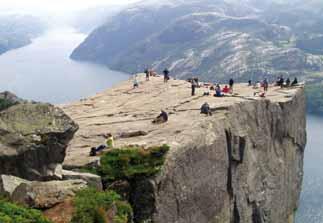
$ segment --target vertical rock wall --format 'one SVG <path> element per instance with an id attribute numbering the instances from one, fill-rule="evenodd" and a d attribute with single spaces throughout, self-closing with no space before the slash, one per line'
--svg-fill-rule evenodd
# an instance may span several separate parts
<path id="1" fill-rule="evenodd" d="M 151 220 L 157 223 L 264 223 L 280 223 L 293 222 L 293 215 L 298 206 L 303 174 L 303 158 L 306 139 L 305 100 L 302 88 L 294 95 L 279 101 L 260 100 L 243 102 L 232 105 L 223 117 L 215 117 L 201 124 L 199 129 L 188 129 L 184 131 L 196 131 L 195 137 L 181 143 L 180 148 L 170 153 L 162 174 L 150 182 L 154 188 L 153 194 L 155 202 Z"/>

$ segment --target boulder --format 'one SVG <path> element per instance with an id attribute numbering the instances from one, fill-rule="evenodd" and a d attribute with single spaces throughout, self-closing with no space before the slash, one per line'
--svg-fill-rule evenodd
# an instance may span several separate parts
<path id="1" fill-rule="evenodd" d="M 88 186 L 95 188 L 98 190 L 103 190 L 102 181 L 101 177 L 100 176 L 89 173 L 83 173 L 71 171 L 65 170 L 63 170 L 62 173 L 63 180 L 85 180 L 83 181 L 87 182 Z"/>
<path id="2" fill-rule="evenodd" d="M 21 183 L 15 190 L 12 194 L 11 199 L 13 201 L 29 207 L 41 209 L 46 209 L 51 208 L 58 204 L 63 203 L 67 199 L 75 196 L 75 193 L 80 190 L 87 187 L 87 183 L 82 180 L 69 180 L 65 181 L 59 181 L 37 182 L 37 181 Z"/>
<path id="3" fill-rule="evenodd" d="M 6 175 L 1 175 L 0 178 L 0 196 L 9 197 L 11 197 L 12 194 L 15 190 L 21 183 L 25 183 L 29 181 L 27 181 L 17 177 Z"/>
<path id="4" fill-rule="evenodd" d="M 78 129 L 78 127 L 61 109 L 49 104 L 41 103 L 36 103 L 22 102 L 12 96 L 10 97 L 13 100 L 18 100 L 18 102 L 0 112 L 0 174 L 11 175 L 17 176 L 29 180 L 54 180 L 59 178 L 55 173 L 58 165 L 62 163 L 65 157 L 66 147 Z"/>

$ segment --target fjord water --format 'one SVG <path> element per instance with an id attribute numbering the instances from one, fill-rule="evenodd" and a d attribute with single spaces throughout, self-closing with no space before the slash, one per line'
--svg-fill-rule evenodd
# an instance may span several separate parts
<path id="1" fill-rule="evenodd" d="M 61 28 L 59 29 L 52 29 L 42 36 L 34 40 L 32 44 L 22 48 L 10 51 L 0 56 L 0 92 L 7 90 L 11 91 L 22 98 L 53 103 L 64 103 L 81 99 L 82 98 L 93 95 L 119 82 L 128 78 L 127 74 L 122 73 L 110 70 L 103 66 L 87 63 L 76 62 L 69 59 L 71 52 L 87 37 L 83 34 L 79 33 L 70 28 Z"/>
<path id="2" fill-rule="evenodd" d="M 307 126 L 308 140 L 306 148 L 304 164 L 304 181 L 299 210 L 297 212 L 296 223 L 316 223 L 323 222 L 323 156 L 323 117 L 307 115 Z"/>

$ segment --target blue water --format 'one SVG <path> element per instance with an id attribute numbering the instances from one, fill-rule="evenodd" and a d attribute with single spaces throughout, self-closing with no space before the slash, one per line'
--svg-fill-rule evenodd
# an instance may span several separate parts
<path id="1" fill-rule="evenodd" d="M 319 117 L 308 115 L 307 118 L 307 125 L 308 141 L 305 153 L 304 176 L 303 190 L 301 196 L 300 206 L 298 212 L 297 211 L 296 223 L 323 223 L 323 117 Z"/>
<path id="2" fill-rule="evenodd" d="M 22 98 L 54 103 L 64 103 L 77 100 L 94 94 L 112 86 L 117 83 L 128 78 L 127 74 L 122 73 L 110 70 L 103 66 L 87 63 L 76 62 L 69 59 L 69 56 L 75 47 L 76 47 L 84 40 L 86 36 L 69 28 L 60 28 L 62 29 L 51 30 L 39 38 L 34 40 L 32 44 L 22 48 L 8 52 L 0 56 L 0 91 L 8 90 L 13 92 Z"/>

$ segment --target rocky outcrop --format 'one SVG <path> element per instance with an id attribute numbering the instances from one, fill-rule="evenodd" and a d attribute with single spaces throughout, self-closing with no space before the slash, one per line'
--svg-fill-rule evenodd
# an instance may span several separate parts
<path id="1" fill-rule="evenodd" d="M 69 180 L 65 181 L 59 181 L 37 182 L 35 181 L 22 183 L 18 186 L 12 194 L 11 199 L 13 201 L 24 205 L 30 207 L 40 209 L 46 209 L 51 208 L 58 204 L 63 203 L 67 199 L 74 197 L 76 192 L 87 187 L 87 183 L 82 180 Z"/>
<path id="2" fill-rule="evenodd" d="M 49 104 L 23 102 L 7 93 L 7 99 L 15 102 L 0 112 L 0 174 L 11 175 L 17 176 L 29 180 L 45 180 L 58 179 L 55 175 L 56 170 L 59 164 L 63 162 L 67 145 L 72 138 L 78 127 L 61 109 Z"/>
<path id="3" fill-rule="evenodd" d="M 93 174 L 87 173 L 81 173 L 72 171 L 64 170 L 63 170 L 62 174 L 63 180 L 83 180 L 88 183 L 86 184 L 89 186 L 95 188 L 100 191 L 104 189 L 103 188 L 101 177 Z"/>
<path id="4" fill-rule="evenodd" d="M 13 193 L 18 186 L 23 183 L 26 183 L 29 182 L 25 180 L 17 177 L 5 175 L 1 175 L 0 178 L 0 195 L 3 196 L 7 197 L 11 197 Z"/>
<path id="5" fill-rule="evenodd" d="M 125 193 L 133 205 L 135 222 L 150 221 L 158 223 L 207 223 L 212 222 L 235 223 L 259 223 L 263 222 L 292 223 L 294 212 L 297 209 L 303 174 L 303 158 L 306 141 L 305 100 L 303 86 L 284 89 L 271 86 L 265 99 L 253 95 L 261 89 L 253 89 L 245 84 L 235 86 L 235 95 L 219 98 L 203 95 L 205 88 L 198 88 L 196 96 L 190 97 L 190 84 L 184 81 L 172 80 L 167 84 L 163 84 L 163 78 L 157 77 L 145 82 L 143 77 L 139 77 L 140 88 L 131 90 L 131 79 L 119 86 L 83 101 L 62 107 L 79 125 L 80 129 L 68 148 L 64 166 L 72 168 L 87 166 L 94 162 L 96 158 L 88 157 L 88 151 L 91 146 L 102 144 L 107 133 L 117 136 L 115 143 L 117 148 L 130 144 L 148 146 L 168 144 L 170 147 L 163 170 L 157 176 L 150 178 L 133 180 L 130 184 L 131 188 L 120 183 L 130 194 Z M 154 125 L 150 122 L 159 114 L 161 108 L 169 112 L 169 122 L 159 125 Z M 200 106 L 205 102 L 209 102 L 213 112 L 212 116 L 200 115 Z M 127 137 L 117 137 L 125 133 L 142 131 L 146 133 Z M 112 186 L 117 188 L 119 183 Z"/>

